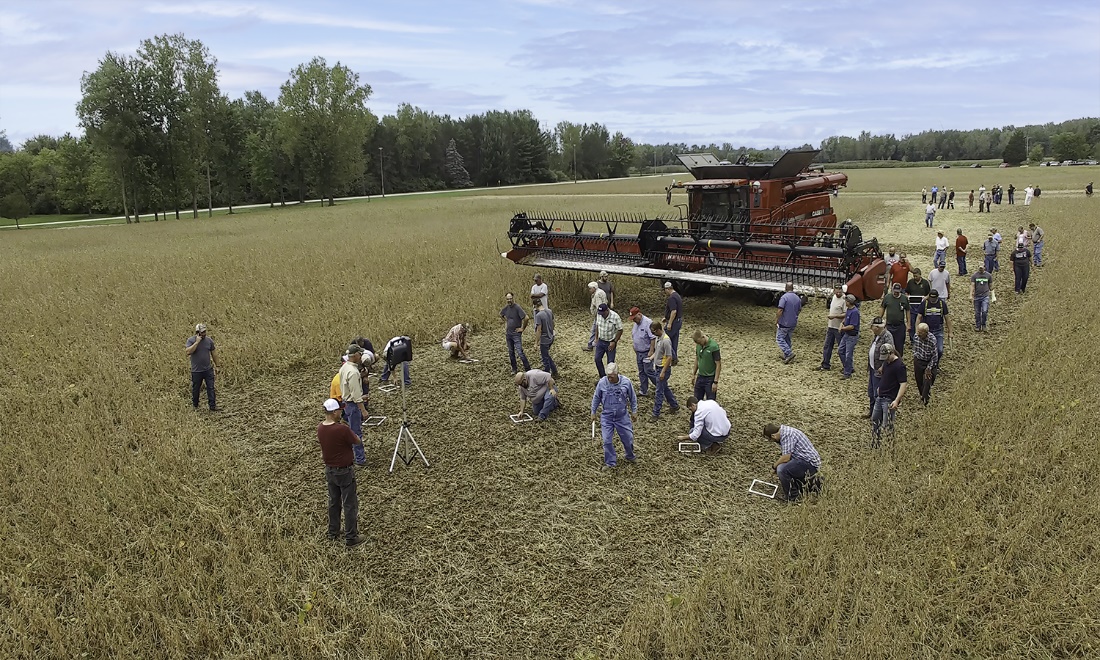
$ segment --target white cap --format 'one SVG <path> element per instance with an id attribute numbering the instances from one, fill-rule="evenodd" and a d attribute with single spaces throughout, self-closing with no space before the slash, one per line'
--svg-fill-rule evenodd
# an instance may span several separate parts
<path id="1" fill-rule="evenodd" d="M 198 333 L 206 332 L 207 330 L 207 326 L 203 323 L 198 323 L 195 327 L 195 332 Z"/>
<path id="2" fill-rule="evenodd" d="M 361 357 L 361 365 L 370 365 L 374 364 L 376 360 L 376 356 L 373 352 L 365 349 Z"/>
<path id="3" fill-rule="evenodd" d="M 597 288 L 598 286 L 596 282 L 594 281 L 592 281 L 588 283 L 588 287 L 591 288 Z"/>
<path id="4" fill-rule="evenodd" d="M 605 271 L 601 271 L 599 275 L 602 279 L 603 278 L 610 276 L 608 272 L 604 270 Z"/>
<path id="5" fill-rule="evenodd" d="M 329 412 L 334 412 L 340 408 L 340 403 L 336 399 L 330 398 L 325 400 L 323 404 L 324 409 Z"/>
<path id="6" fill-rule="evenodd" d="M 671 282 L 670 281 L 666 281 L 663 286 L 663 288 L 668 289 L 673 288 L 673 286 Z"/>

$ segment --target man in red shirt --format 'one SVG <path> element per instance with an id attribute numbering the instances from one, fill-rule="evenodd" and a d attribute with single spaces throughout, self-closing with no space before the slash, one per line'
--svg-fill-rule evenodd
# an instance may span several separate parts
<path id="1" fill-rule="evenodd" d="M 899 260 L 890 267 L 890 275 L 891 283 L 899 283 L 904 287 L 908 282 L 909 276 L 911 269 L 911 265 L 905 253 L 899 253 Z"/>
<path id="2" fill-rule="evenodd" d="M 962 228 L 958 228 L 956 242 L 956 255 L 958 267 L 958 273 L 960 276 L 968 274 L 966 261 L 968 242 L 967 238 L 963 233 Z"/>
<path id="3" fill-rule="evenodd" d="M 339 402 L 331 398 L 324 401 L 325 419 L 317 428 L 317 440 L 321 448 L 328 489 L 328 540 L 335 540 L 339 538 L 341 523 L 341 511 L 343 511 L 345 527 L 345 543 L 350 549 L 366 541 L 358 533 L 358 503 L 354 462 L 353 446 L 361 445 L 361 441 L 348 426 L 340 423 L 341 407 Z"/>

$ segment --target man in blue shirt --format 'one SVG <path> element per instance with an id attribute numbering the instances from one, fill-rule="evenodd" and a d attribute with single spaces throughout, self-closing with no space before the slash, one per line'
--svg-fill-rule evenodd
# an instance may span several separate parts
<path id="1" fill-rule="evenodd" d="M 947 302 L 941 299 L 939 292 L 933 288 L 927 298 L 919 307 L 916 325 L 926 323 L 937 344 L 938 354 L 942 356 L 944 347 L 945 326 L 947 331 L 947 338 L 950 339 L 950 319 L 948 312 Z"/>
<path id="2" fill-rule="evenodd" d="M 820 478 L 816 477 L 822 463 L 820 456 L 806 435 L 800 430 L 784 425 L 769 423 L 763 428 L 763 436 L 780 445 L 781 456 L 774 468 L 787 502 L 796 502 L 801 496 L 804 488 L 812 492 L 818 492 L 820 488 Z"/>
<path id="3" fill-rule="evenodd" d="M 604 469 L 613 468 L 617 466 L 617 457 L 613 442 L 613 435 L 617 430 L 625 453 L 625 460 L 631 463 L 635 462 L 633 442 L 633 423 L 636 419 L 637 399 L 632 383 L 625 377 L 618 374 L 617 365 L 610 362 L 606 367 L 606 375 L 599 380 L 591 404 L 591 416 L 593 421 L 597 420 L 597 410 L 602 407 L 600 418 L 604 455 Z"/>
<path id="4" fill-rule="evenodd" d="M 500 317 L 505 325 L 506 344 L 513 375 L 518 372 L 517 353 L 522 362 L 523 370 L 528 371 L 531 367 L 522 347 L 522 334 L 528 324 L 528 316 L 520 306 L 515 304 L 513 293 L 509 292 L 506 295 L 506 306 L 500 311 Z"/>
<path id="5" fill-rule="evenodd" d="M 860 312 L 857 306 L 857 298 L 851 294 L 846 294 L 845 299 L 846 307 L 845 314 L 840 326 L 840 343 L 839 352 L 843 370 L 841 379 L 849 379 L 854 371 L 854 349 L 858 341 L 860 326 Z"/>
<path id="6" fill-rule="evenodd" d="M 653 357 L 656 345 L 656 337 L 650 327 L 653 321 L 646 316 L 635 306 L 630 309 L 630 317 L 633 322 L 632 329 L 632 340 L 640 380 L 641 396 L 648 396 L 650 383 L 657 388 L 656 375 L 653 363 Z"/>
<path id="7" fill-rule="evenodd" d="M 778 303 L 777 314 L 777 326 L 776 341 L 783 354 L 784 365 L 792 362 L 795 356 L 792 348 L 790 336 L 797 324 L 799 314 L 802 307 L 802 301 L 798 294 L 793 292 L 793 282 L 787 282 L 785 286 L 785 292 L 781 297 Z"/>

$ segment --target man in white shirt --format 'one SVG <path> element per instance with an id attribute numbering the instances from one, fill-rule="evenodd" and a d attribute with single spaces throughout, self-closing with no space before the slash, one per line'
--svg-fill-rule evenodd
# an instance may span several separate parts
<path id="1" fill-rule="evenodd" d="M 590 336 L 587 345 L 583 350 L 590 352 L 594 350 L 594 346 L 596 341 L 596 332 L 597 328 L 596 319 L 598 309 L 601 304 L 608 304 L 607 294 L 598 286 L 597 282 L 593 281 L 588 284 L 591 299 L 590 304 L 590 313 L 593 318 Z"/>
<path id="2" fill-rule="evenodd" d="M 926 225 L 929 229 L 933 226 L 934 217 L 936 212 L 936 206 L 931 203 L 926 206 Z"/>
<path id="3" fill-rule="evenodd" d="M 949 298 L 950 286 L 950 274 L 946 270 L 944 262 L 940 262 L 935 269 L 932 270 L 928 278 L 931 289 L 938 292 L 940 300 L 946 300 Z"/>
<path id="4" fill-rule="evenodd" d="M 693 396 L 687 400 L 687 404 L 693 414 L 693 425 L 689 434 L 676 437 L 679 442 L 697 442 L 704 453 L 712 455 L 720 452 L 722 445 L 728 438 L 731 428 L 731 424 L 726 413 L 716 401 L 711 399 L 701 401 Z"/>
<path id="5" fill-rule="evenodd" d="M 831 369 L 831 361 L 834 351 L 834 347 L 839 345 L 841 324 L 846 314 L 846 304 L 842 284 L 837 282 L 834 286 L 834 294 L 829 300 L 827 319 L 827 334 L 825 340 L 821 365 L 816 369 L 820 371 L 826 371 Z"/>
<path id="6" fill-rule="evenodd" d="M 548 297 L 548 286 L 543 281 L 540 274 L 536 273 L 534 276 L 534 282 L 530 294 L 532 306 L 537 302 L 541 301 L 544 308 L 549 310 Z"/>
<path id="7" fill-rule="evenodd" d="M 887 265 L 887 270 L 900 260 L 900 257 L 896 250 L 895 246 L 889 246 L 888 253 L 884 256 L 884 260 Z"/>
<path id="8" fill-rule="evenodd" d="M 948 239 L 944 236 L 943 231 L 937 231 L 937 237 L 935 243 L 935 251 L 933 261 L 935 267 L 946 263 L 946 251 L 950 244 Z"/>

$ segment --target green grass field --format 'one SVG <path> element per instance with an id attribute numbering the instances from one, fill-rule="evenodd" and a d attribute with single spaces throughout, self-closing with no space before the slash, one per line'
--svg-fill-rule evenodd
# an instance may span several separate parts
<path id="1" fill-rule="evenodd" d="M 719 340 L 726 364 L 720 396 L 734 423 L 734 437 L 720 457 L 684 457 L 674 451 L 672 437 L 688 423 L 683 414 L 636 427 L 639 464 L 605 474 L 587 419 L 595 369 L 580 348 L 589 331 L 585 273 L 546 272 L 558 324 L 555 350 L 565 408 L 544 425 L 514 426 L 506 418 L 517 406 L 497 317 L 505 291 L 526 292 L 533 272 L 499 258 L 511 213 L 527 209 L 667 213 L 661 178 L 262 210 L 214 218 L 68 230 L 8 231 L 0 242 L 3 328 L 0 358 L 0 526 L 0 657 L 564 657 L 568 658 L 855 657 L 1087 657 L 1097 653 L 1100 572 L 1092 518 L 1100 506 L 1091 478 L 1100 468 L 1094 445 L 1098 384 L 1091 368 L 1098 320 L 1079 295 L 1100 280 L 1078 227 L 1100 217 L 1097 201 L 1076 193 L 1079 168 L 1029 170 L 1045 193 L 1032 208 L 999 206 L 989 215 L 945 211 L 936 221 L 974 233 L 1038 220 L 1047 231 L 1048 267 L 1034 273 L 1027 297 L 1016 298 L 1000 278 L 988 336 L 970 331 L 966 300 L 953 307 L 957 326 L 930 409 L 907 397 L 895 445 L 878 455 L 867 449 L 866 380 L 816 372 L 825 320 L 820 301 L 807 306 L 794 338 L 799 359 L 784 367 L 774 342 L 774 313 L 729 290 L 687 300 L 684 336 L 699 327 Z M 348 340 L 362 333 L 378 343 L 408 333 L 417 345 L 408 407 L 415 435 L 434 466 L 387 470 L 401 410 L 397 398 L 374 392 L 370 409 L 390 418 L 365 438 L 369 465 L 359 473 L 360 525 L 369 542 L 351 553 L 324 540 L 324 478 L 314 436 L 319 407 Z M 872 234 L 930 261 L 931 246 L 918 196 L 922 182 L 971 186 L 973 170 L 856 171 L 834 206 Z M 805 429 L 826 460 L 827 494 L 810 504 L 789 507 L 744 493 L 752 478 L 768 478 L 776 452 L 758 431 L 769 420 Z M 219 415 L 191 410 L 183 342 L 198 321 L 207 322 L 221 357 Z M 437 346 L 448 327 L 471 321 L 477 365 L 452 364 Z M 662 301 L 653 281 L 619 279 L 618 303 L 660 316 Z M 690 366 L 672 376 L 675 394 L 687 397 Z M 619 358 L 631 378 L 634 360 Z"/>

